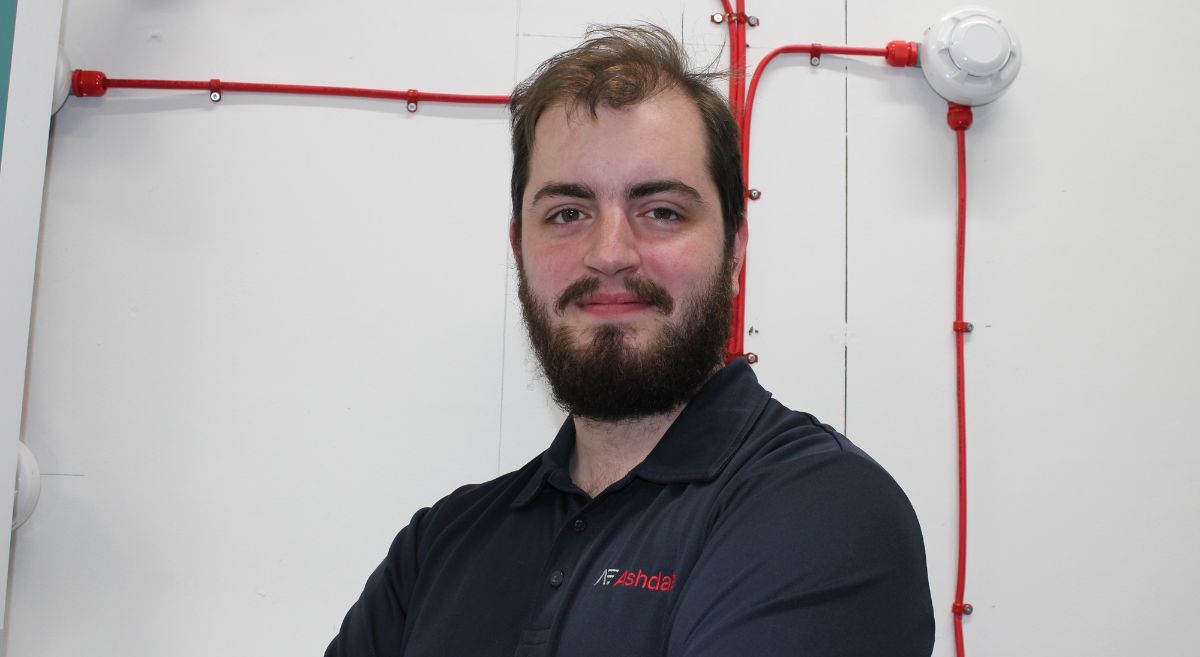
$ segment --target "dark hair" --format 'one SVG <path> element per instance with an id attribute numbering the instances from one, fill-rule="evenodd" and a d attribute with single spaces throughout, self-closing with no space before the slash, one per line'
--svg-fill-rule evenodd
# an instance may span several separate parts
<path id="1" fill-rule="evenodd" d="M 682 46 L 664 29 L 650 25 L 590 27 L 583 43 L 542 63 L 534 74 L 516 87 L 510 100 L 513 156 L 511 191 L 516 235 L 520 236 L 522 200 L 529 177 L 530 160 L 537 121 L 548 108 L 564 103 L 570 111 L 586 107 L 595 118 L 600 104 L 617 109 L 637 103 L 663 91 L 678 89 L 694 102 L 701 115 L 707 139 L 708 169 L 719 193 L 727 248 L 731 246 L 743 217 L 744 189 L 737 125 L 723 97 L 709 85 L 710 81 L 726 77 L 721 72 L 692 71 Z"/>

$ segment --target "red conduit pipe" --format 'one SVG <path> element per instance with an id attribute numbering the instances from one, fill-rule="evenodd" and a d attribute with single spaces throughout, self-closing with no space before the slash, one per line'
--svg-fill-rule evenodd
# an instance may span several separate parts
<path id="1" fill-rule="evenodd" d="M 742 148 L 744 176 L 749 186 L 749 151 L 750 129 L 754 99 L 761 76 L 767 65 L 776 57 L 782 54 L 805 53 L 816 59 L 825 54 L 851 56 L 871 56 L 884 57 L 889 65 L 896 67 L 912 66 L 916 64 L 917 43 L 901 41 L 892 41 L 884 48 L 872 48 L 841 46 L 830 46 L 819 44 L 797 44 L 781 46 L 771 51 L 759 62 L 751 79 L 743 113 L 741 140 Z"/>
<path id="2" fill-rule="evenodd" d="M 958 219 L 957 224 L 955 314 L 953 328 L 955 333 L 958 436 L 958 557 L 956 591 L 952 610 L 954 618 L 955 643 L 958 657 L 965 657 L 962 617 L 973 612 L 971 605 L 964 603 L 966 565 L 967 487 L 965 384 L 964 343 L 965 334 L 973 330 L 973 326 L 963 319 L 964 294 L 966 210 L 967 189 L 965 143 L 965 131 L 972 125 L 973 115 L 970 107 L 950 103 L 947 118 L 949 126 L 955 131 L 957 146 Z"/>
<path id="3" fill-rule="evenodd" d="M 196 81 L 126 79 L 109 78 L 101 71 L 75 70 L 72 76 L 72 94 L 82 97 L 105 95 L 108 89 L 119 88 L 193 90 L 223 93 L 227 91 L 342 96 L 398 100 L 414 103 L 423 101 L 430 102 L 477 104 L 507 104 L 510 97 L 498 95 L 474 95 L 426 92 L 413 89 L 402 91 L 344 87 L 234 82 L 216 80 Z"/>
<path id="4" fill-rule="evenodd" d="M 742 107 L 745 85 L 744 71 L 745 65 L 745 37 L 744 0 L 738 0 L 736 13 L 728 0 L 721 0 L 724 8 L 730 36 L 730 67 L 728 100 L 731 112 L 740 132 L 743 114 Z M 725 347 L 727 363 L 744 355 L 752 363 L 757 361 L 757 356 L 744 353 L 744 318 L 746 279 L 746 263 L 744 257 L 739 275 L 739 291 L 732 303 L 730 334 Z M 742 206 L 743 217 L 746 215 L 746 197 L 743 193 Z"/>
<path id="5" fill-rule="evenodd" d="M 822 54 L 853 56 L 873 56 L 884 57 L 888 64 L 894 67 L 914 66 L 917 61 L 917 43 L 899 40 L 890 41 L 885 48 L 871 48 L 814 44 L 799 44 L 782 46 L 771 51 L 758 63 L 745 95 L 734 91 L 734 81 L 740 88 L 744 79 L 745 57 L 744 34 L 744 22 L 739 19 L 736 23 L 740 30 L 742 39 L 734 41 L 737 46 L 731 54 L 731 106 L 740 128 L 740 146 L 744 181 L 747 187 L 743 203 L 744 211 L 749 193 L 750 132 L 754 99 L 761 76 L 767 65 L 778 55 L 793 53 L 807 53 L 818 59 Z M 732 333 L 726 347 L 727 361 L 743 355 L 744 345 L 744 299 L 746 267 L 744 261 L 739 279 L 740 293 L 734 301 Z M 744 0 L 737 0 L 740 14 Z M 722 0 L 724 6 L 728 7 L 728 0 Z M 731 21 L 731 35 L 735 26 Z"/>
<path id="6" fill-rule="evenodd" d="M 745 10 L 745 0 L 736 0 L 737 21 L 734 26 L 737 37 L 734 52 L 736 62 L 731 80 L 736 80 L 736 102 L 734 116 L 740 127 L 748 119 L 744 106 L 746 90 L 744 73 L 746 68 L 746 28 L 748 20 Z M 732 339 L 726 350 L 737 357 L 744 354 L 749 362 L 757 362 L 757 355 L 745 353 L 744 341 L 745 337 L 745 302 L 746 280 L 748 266 L 747 258 L 743 257 L 743 261 L 739 274 L 739 293 L 735 301 L 732 326 Z M 744 177 L 743 181 L 747 188 L 743 193 L 742 204 L 743 217 L 748 215 L 748 184 Z"/>

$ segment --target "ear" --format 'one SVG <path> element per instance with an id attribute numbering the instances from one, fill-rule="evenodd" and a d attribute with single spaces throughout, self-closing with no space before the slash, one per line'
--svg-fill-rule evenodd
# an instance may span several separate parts
<path id="1" fill-rule="evenodd" d="M 740 293 L 740 282 L 745 260 L 748 237 L 748 221 L 743 217 L 737 230 L 735 236 L 732 255 L 734 262 L 731 274 L 732 278 L 732 287 L 733 295 L 736 296 Z"/>
<path id="2" fill-rule="evenodd" d="M 513 220 L 510 220 L 509 233 L 509 238 L 510 246 L 512 250 L 514 259 L 519 264 L 521 260 L 520 238 L 519 229 L 514 218 Z"/>

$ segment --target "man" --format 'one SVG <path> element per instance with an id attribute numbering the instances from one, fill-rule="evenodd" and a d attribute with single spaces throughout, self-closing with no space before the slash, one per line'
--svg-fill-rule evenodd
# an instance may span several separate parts
<path id="1" fill-rule="evenodd" d="M 484 484 L 465 486 L 417 515 L 398 536 L 325 654 L 331 656 L 473 657 L 517 655 L 707 657 L 809 655 L 930 655 L 933 625 L 921 532 L 908 500 L 887 473 L 836 431 L 771 399 L 742 359 L 721 367 L 731 305 L 747 241 L 736 127 L 721 97 L 707 86 L 709 75 L 690 73 L 678 43 L 656 27 L 623 27 L 594 31 L 582 46 L 546 61 L 513 95 L 512 247 L 518 267 L 520 299 L 530 338 L 556 399 L 570 414 L 548 451 L 521 469 Z"/>

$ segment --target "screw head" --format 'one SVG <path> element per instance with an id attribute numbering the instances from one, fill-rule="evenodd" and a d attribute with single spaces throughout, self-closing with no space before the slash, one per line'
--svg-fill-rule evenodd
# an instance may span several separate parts
<path id="1" fill-rule="evenodd" d="M 760 21 L 759 21 L 758 17 L 754 16 L 750 16 L 747 18 L 747 22 L 750 27 L 757 27 Z"/>
<path id="2" fill-rule="evenodd" d="M 748 363 L 752 364 L 757 363 L 759 359 L 757 355 L 753 353 L 746 353 L 745 356 Z"/>
<path id="3" fill-rule="evenodd" d="M 408 102 L 406 107 L 408 112 L 416 112 L 418 108 L 418 107 L 417 103 L 413 102 Z"/>
<path id="4" fill-rule="evenodd" d="M 815 66 L 819 66 L 821 62 L 821 58 L 817 56 L 814 56 L 810 58 L 810 65 Z"/>
<path id="5" fill-rule="evenodd" d="M 964 604 L 962 608 L 963 615 L 971 615 L 973 612 L 973 606 L 970 604 Z"/>
<path id="6" fill-rule="evenodd" d="M 222 98 L 221 92 L 217 91 L 212 91 L 210 94 L 210 98 L 212 102 L 220 102 Z"/>
<path id="7" fill-rule="evenodd" d="M 725 20 L 725 15 L 722 13 L 715 13 L 710 16 L 711 21 L 716 24 L 722 24 Z"/>
<path id="8" fill-rule="evenodd" d="M 759 200 L 762 195 L 761 191 L 757 189 L 750 189 L 748 192 L 748 197 L 752 200 Z"/>

